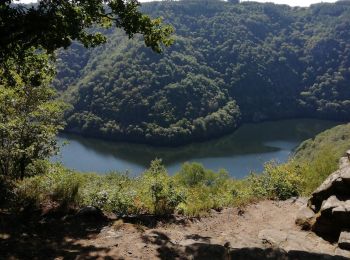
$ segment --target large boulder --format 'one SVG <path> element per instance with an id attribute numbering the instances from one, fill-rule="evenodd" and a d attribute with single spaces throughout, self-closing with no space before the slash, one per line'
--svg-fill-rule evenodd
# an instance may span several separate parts
<path id="1" fill-rule="evenodd" d="M 350 199 L 350 164 L 348 159 L 349 158 L 345 157 L 341 159 L 339 169 L 330 175 L 313 193 L 309 201 L 309 206 L 315 211 L 319 211 L 322 205 L 323 201 L 327 200 L 330 196 L 335 195 L 343 199 L 341 200 Z"/>
<path id="2" fill-rule="evenodd" d="M 350 163 L 349 159 L 350 155 L 350 150 L 345 157 L 341 158 L 338 170 L 331 174 L 312 194 L 307 206 L 300 209 L 296 221 L 296 223 L 304 229 L 310 229 L 314 231 L 325 238 L 338 241 L 340 249 L 350 249 L 350 233 L 346 231 L 350 229 Z"/>

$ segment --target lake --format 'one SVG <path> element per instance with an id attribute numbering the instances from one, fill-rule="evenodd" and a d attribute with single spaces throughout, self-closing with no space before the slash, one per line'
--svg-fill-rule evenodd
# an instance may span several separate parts
<path id="1" fill-rule="evenodd" d="M 168 170 L 172 174 L 178 171 L 184 162 L 198 162 L 210 169 L 217 170 L 221 168 L 226 169 L 234 178 L 241 178 L 253 171 L 258 172 L 262 171 L 264 163 L 271 160 L 279 162 L 285 162 L 294 150 L 301 142 L 314 136 L 322 131 L 339 124 L 335 122 L 311 119 L 295 119 L 253 124 L 246 124 L 242 126 L 233 133 L 220 138 L 204 142 L 191 144 L 184 146 L 172 148 L 168 147 L 155 147 L 148 145 L 107 141 L 68 134 L 59 135 L 59 143 L 70 142 L 62 147 L 60 155 L 54 158 L 54 161 L 60 161 L 67 167 L 84 172 L 95 172 L 103 174 L 113 170 L 124 172 L 128 171 L 132 176 L 140 175 L 149 165 L 152 159 L 161 158 Z"/>

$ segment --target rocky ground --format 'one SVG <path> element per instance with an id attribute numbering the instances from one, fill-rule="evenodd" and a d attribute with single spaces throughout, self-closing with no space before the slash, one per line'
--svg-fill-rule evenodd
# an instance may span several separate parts
<path id="1" fill-rule="evenodd" d="M 263 201 L 248 206 L 242 209 L 236 208 L 230 208 L 224 209 L 220 212 L 212 212 L 210 216 L 200 219 L 187 219 L 180 217 L 164 220 L 157 220 L 152 217 L 120 219 L 110 219 L 103 221 L 84 221 L 80 218 L 64 218 L 57 221 L 57 216 L 39 220 L 34 220 L 30 223 L 20 222 L 4 212 L 0 214 L 0 258 L 9 259 L 142 259 L 264 259 L 322 259 L 350 257 L 349 251 L 340 250 L 336 245 L 317 236 L 311 232 L 303 231 L 294 223 L 300 207 L 306 203 L 306 199 L 291 199 L 286 201 Z"/>

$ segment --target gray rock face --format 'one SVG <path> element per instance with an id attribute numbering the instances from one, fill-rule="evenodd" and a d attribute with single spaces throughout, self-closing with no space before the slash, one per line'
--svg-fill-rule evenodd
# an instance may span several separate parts
<path id="1" fill-rule="evenodd" d="M 260 231 L 258 236 L 265 245 L 272 248 L 277 248 L 284 251 L 289 256 L 286 259 L 323 259 L 322 255 L 315 255 L 315 258 L 311 257 L 313 253 L 325 252 L 329 252 L 334 250 L 332 245 L 321 238 L 312 233 L 302 231 L 286 230 L 269 229 L 265 229 Z M 338 252 L 334 252 L 334 256 L 328 256 L 328 258 L 337 259 L 337 258 L 337 256 L 350 257 L 350 251 L 340 251 Z M 306 252 L 311 253 L 311 255 L 302 255 L 292 258 L 293 252 Z M 338 258 L 339 260 L 344 258 Z"/>
<path id="2" fill-rule="evenodd" d="M 338 245 L 341 249 L 345 249 L 350 250 L 350 232 L 344 231 L 342 232 L 341 233 L 339 237 L 338 244 Z"/>
<path id="3" fill-rule="evenodd" d="M 335 241 L 338 240 L 339 252 L 343 252 L 344 250 L 350 250 L 350 229 L 350 160 L 350 150 L 346 157 L 341 158 L 339 165 L 339 169 L 330 175 L 313 193 L 308 202 L 308 206 L 300 209 L 296 222 L 299 225 L 304 229 L 310 229 L 322 236 Z"/>
<path id="4" fill-rule="evenodd" d="M 347 165 L 333 173 L 314 191 L 309 201 L 309 206 L 313 206 L 317 212 L 319 211 L 322 205 L 323 201 L 328 199 L 331 196 L 336 194 L 337 196 L 346 198 L 350 198 L 350 166 L 348 162 Z"/>
<path id="5" fill-rule="evenodd" d="M 301 226 L 303 230 L 310 230 L 312 227 L 315 221 L 315 214 L 313 210 L 305 205 L 301 207 L 297 215 L 296 222 L 297 225 Z"/>

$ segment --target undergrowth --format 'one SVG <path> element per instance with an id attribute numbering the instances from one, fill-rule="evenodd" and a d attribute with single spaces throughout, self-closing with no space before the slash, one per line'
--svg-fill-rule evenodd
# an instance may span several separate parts
<path id="1" fill-rule="evenodd" d="M 280 164 L 273 162 L 266 163 L 262 174 L 251 173 L 248 177 L 238 180 L 229 176 L 228 172 L 224 170 L 214 171 L 206 169 L 199 163 L 185 163 L 177 174 L 170 176 L 159 158 L 153 161 L 150 166 L 144 173 L 137 177 L 131 177 L 125 173 L 113 172 L 107 175 L 87 174 L 69 170 L 58 164 L 54 164 L 49 167 L 46 173 L 27 178 L 17 182 L 15 192 L 19 203 L 39 206 L 48 201 L 57 203 L 63 207 L 81 207 L 91 205 L 119 215 L 144 214 L 166 215 L 176 213 L 188 216 L 201 216 L 207 214 L 212 209 L 219 210 L 224 207 L 231 206 L 240 206 L 263 199 L 274 199 L 283 200 L 297 196 L 308 196 L 315 190 L 330 173 L 337 169 L 338 160 L 345 150 L 350 148 L 350 125 L 342 125 L 334 128 L 319 135 L 315 138 L 306 141 L 298 148 L 295 156 L 286 163 Z"/>

